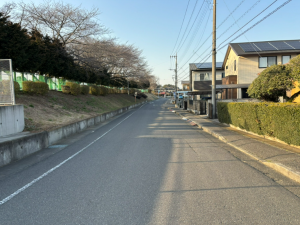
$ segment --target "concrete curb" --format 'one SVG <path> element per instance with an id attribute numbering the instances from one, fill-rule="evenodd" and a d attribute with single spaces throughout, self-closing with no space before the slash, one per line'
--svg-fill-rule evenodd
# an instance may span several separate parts
<path id="1" fill-rule="evenodd" d="M 0 143 L 0 167 L 7 165 L 12 162 L 19 160 L 31 154 L 41 150 L 49 146 L 62 139 L 70 136 L 74 134 L 82 131 L 91 126 L 98 124 L 107 120 L 108 119 L 120 114 L 145 103 L 139 103 L 110 112 L 105 113 L 95 117 L 87 119 L 64 126 L 50 131 L 45 131 L 38 133 L 34 134 L 30 134 L 24 137 L 19 138 L 14 140 L 7 141 Z"/>
<path id="2" fill-rule="evenodd" d="M 191 121 L 196 124 L 197 124 L 199 128 L 215 137 L 225 143 L 249 156 L 255 160 L 274 170 L 291 179 L 295 181 L 300 183 L 300 174 L 297 172 L 279 163 L 271 162 L 261 159 L 257 157 L 243 149 L 229 142 L 228 141 L 225 137 L 213 131 L 206 127 L 204 127 L 200 124 L 194 121 Z M 184 116 L 177 112 L 174 112 L 178 115 L 182 117 L 184 117 Z"/>

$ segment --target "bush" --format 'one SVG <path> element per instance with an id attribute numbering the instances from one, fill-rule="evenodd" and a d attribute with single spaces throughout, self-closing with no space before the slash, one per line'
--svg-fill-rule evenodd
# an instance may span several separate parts
<path id="1" fill-rule="evenodd" d="M 71 91 L 70 86 L 64 85 L 62 85 L 62 92 L 66 94 L 71 94 Z"/>
<path id="2" fill-rule="evenodd" d="M 34 93 L 34 86 L 33 88 L 34 82 L 32 81 L 24 81 L 22 82 L 23 90 L 23 91 L 27 93 L 32 94 Z"/>
<path id="3" fill-rule="evenodd" d="M 290 69 L 283 65 L 274 65 L 269 67 L 262 71 L 260 75 L 255 79 L 249 87 L 247 92 L 250 97 L 264 100 L 269 101 L 273 101 L 277 102 L 280 95 L 286 97 L 286 90 L 290 90 L 294 87 L 293 84 L 293 79 L 290 72 Z"/>
<path id="4" fill-rule="evenodd" d="M 23 81 L 22 83 L 23 87 L 23 91 L 30 94 L 39 94 L 44 95 L 49 92 L 49 87 L 46 83 L 38 81 L 37 82 L 29 81 Z"/>
<path id="5" fill-rule="evenodd" d="M 80 85 L 80 88 L 81 94 L 85 95 L 89 94 L 89 86 L 85 85 Z"/>
<path id="6" fill-rule="evenodd" d="M 48 93 L 49 89 L 49 88 L 48 84 L 47 84 L 43 82 L 37 81 L 38 82 L 34 82 L 33 88 L 34 86 L 34 91 L 37 95 L 38 94 L 44 95 Z"/>
<path id="7" fill-rule="evenodd" d="M 95 85 L 90 85 L 89 88 L 89 94 L 97 96 L 100 95 L 100 90 L 99 86 Z"/>
<path id="8" fill-rule="evenodd" d="M 265 135 L 269 136 L 274 137 L 287 143 L 295 145 L 300 145 L 300 138 L 299 140 L 300 132 L 300 104 L 286 103 L 232 103 L 218 102 L 217 106 L 218 114 L 219 121 L 223 123 L 231 124 L 237 127 L 256 133 L 260 135 Z"/>
<path id="9" fill-rule="evenodd" d="M 103 86 L 98 86 L 98 87 L 100 91 L 100 95 L 104 96 L 111 93 L 113 89 L 109 89 Z"/>
<path id="10" fill-rule="evenodd" d="M 72 82 L 66 82 L 66 85 L 64 86 L 69 86 L 70 88 L 70 92 L 71 94 L 76 96 L 80 94 L 81 92 L 80 85 L 76 83 Z"/>
<path id="11" fill-rule="evenodd" d="M 12 81 L 8 80 L 4 80 L 0 83 L 2 84 L 0 85 L 4 95 L 9 95 L 10 93 L 10 82 Z M 14 81 L 14 91 L 15 93 L 19 93 L 20 91 L 20 86 L 18 82 Z"/>
<path id="12" fill-rule="evenodd" d="M 18 82 L 14 81 L 14 90 L 16 94 L 20 92 L 20 86 Z"/>

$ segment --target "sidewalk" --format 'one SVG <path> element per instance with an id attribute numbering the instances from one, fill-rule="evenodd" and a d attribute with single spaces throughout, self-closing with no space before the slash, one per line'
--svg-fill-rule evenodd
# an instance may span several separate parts
<path id="1" fill-rule="evenodd" d="M 256 160 L 284 175 L 293 180 L 300 182 L 300 148 L 293 147 L 286 144 L 271 140 L 258 136 L 248 133 L 248 132 L 233 128 L 222 124 L 216 119 L 215 120 L 207 119 L 207 116 L 200 115 L 196 115 L 188 112 L 180 108 L 175 108 L 175 106 L 171 104 L 168 104 L 169 109 L 175 111 L 175 113 L 182 117 L 187 119 L 193 125 L 197 125 L 199 128 L 231 146 L 246 154 Z"/>

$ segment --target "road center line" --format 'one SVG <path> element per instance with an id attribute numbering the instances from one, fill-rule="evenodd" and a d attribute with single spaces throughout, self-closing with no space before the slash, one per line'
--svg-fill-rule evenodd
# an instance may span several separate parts
<path id="1" fill-rule="evenodd" d="M 136 112 L 133 112 L 128 116 L 113 127 L 96 139 L 85 147 L 80 150 L 79 151 L 57 165 L 40 176 L 33 180 L 32 181 L 16 191 L 2 200 L 0 202 L 0 206 L 12 199 L 14 197 L 22 192 L 37 182 L 51 173 L 73 158 L 82 152 L 90 146 L 96 142 L 107 134 L 119 125 L 126 120 Z M 144 105 L 144 104 L 138 108 L 139 109 L 143 107 Z"/>

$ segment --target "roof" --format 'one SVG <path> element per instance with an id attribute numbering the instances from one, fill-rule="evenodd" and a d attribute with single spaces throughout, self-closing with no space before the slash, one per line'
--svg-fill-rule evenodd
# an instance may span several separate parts
<path id="1" fill-rule="evenodd" d="M 188 64 L 190 65 L 190 70 L 212 70 L 212 62 L 207 62 L 209 63 L 192 63 Z M 222 68 L 223 62 L 216 62 L 216 69 L 218 70 L 222 70 Z"/>
<path id="2" fill-rule="evenodd" d="M 237 56 L 243 56 L 258 55 L 265 54 L 263 55 L 271 54 L 269 55 L 276 54 L 300 53 L 300 40 L 279 40 L 277 41 L 269 41 L 253 42 L 231 43 L 229 43 L 224 61 L 223 66 L 225 66 L 227 60 L 231 49 L 234 51 Z"/>
<path id="3" fill-rule="evenodd" d="M 251 55 L 259 53 L 259 54 L 264 53 L 277 53 L 296 52 L 300 52 L 300 40 L 282 40 L 280 41 L 272 41 L 256 42 L 236 43 L 231 43 L 229 44 L 234 51 L 238 56 L 247 55 Z"/>
<path id="4" fill-rule="evenodd" d="M 187 81 L 181 81 L 181 84 L 189 84 L 191 82 Z"/>

